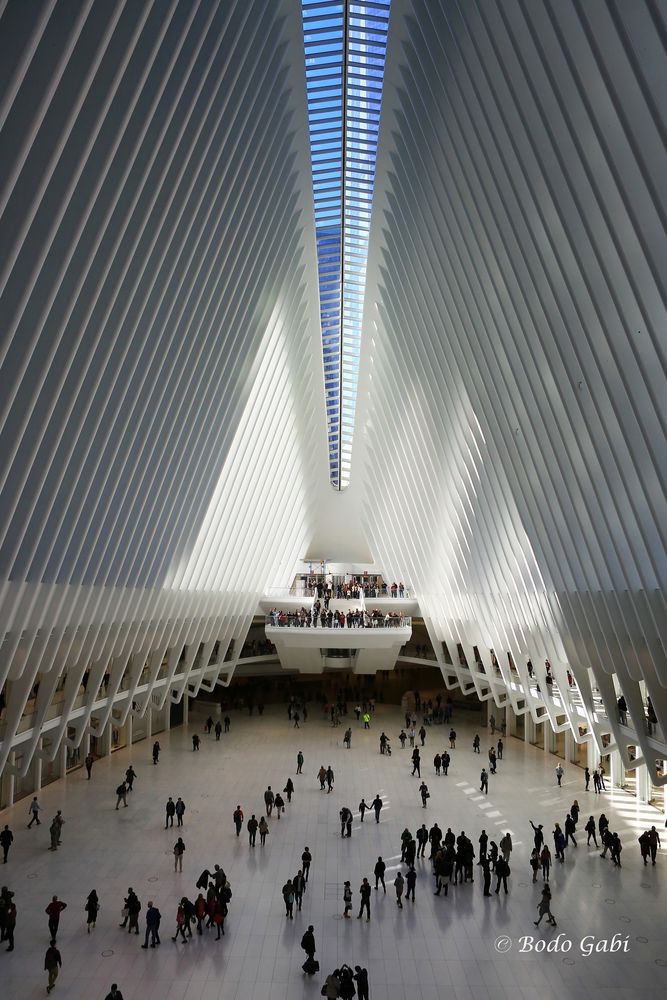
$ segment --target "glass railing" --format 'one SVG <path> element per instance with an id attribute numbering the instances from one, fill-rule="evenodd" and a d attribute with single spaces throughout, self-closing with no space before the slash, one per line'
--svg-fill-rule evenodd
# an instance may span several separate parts
<path id="1" fill-rule="evenodd" d="M 330 612 L 316 617 L 308 608 L 297 611 L 274 610 L 265 616 L 265 623 L 268 627 L 285 628 L 331 628 L 335 629 L 344 628 L 350 629 L 399 628 L 410 628 L 412 624 L 411 616 L 402 615 L 370 610 L 365 612 L 355 611 L 348 614 Z"/>

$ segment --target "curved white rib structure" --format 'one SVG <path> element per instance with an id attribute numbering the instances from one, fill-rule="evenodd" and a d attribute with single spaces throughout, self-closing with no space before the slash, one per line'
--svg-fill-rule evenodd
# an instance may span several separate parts
<path id="1" fill-rule="evenodd" d="M 664 15 L 652 4 L 474 3 L 416 1 L 396 4 L 388 57 L 366 315 L 373 343 L 365 358 L 365 455 L 358 458 L 368 490 L 366 518 L 371 546 L 389 578 L 405 574 L 414 585 L 444 669 L 443 640 L 457 661 L 444 675 L 537 718 L 546 710 L 554 727 L 567 726 L 580 738 L 566 668 L 575 673 L 589 738 L 599 733 L 590 692 L 593 677 L 602 693 L 624 764 L 628 741 L 616 720 L 613 673 L 635 719 L 645 719 L 640 682 L 651 697 L 663 733 L 667 732 L 665 489 L 667 408 L 665 278 L 665 86 Z M 530 692 L 526 663 L 530 658 L 544 694 L 546 658 L 551 662 L 562 705 Z M 649 769 L 665 751 L 639 726 L 638 739 Z M 458 667 L 457 642 L 472 665 L 476 646 L 487 674 Z M 501 675 L 490 668 L 491 650 L 497 655 Z"/>

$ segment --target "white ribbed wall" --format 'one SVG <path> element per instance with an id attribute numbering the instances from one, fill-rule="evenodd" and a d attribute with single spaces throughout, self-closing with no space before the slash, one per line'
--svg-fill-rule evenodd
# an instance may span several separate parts
<path id="1" fill-rule="evenodd" d="M 65 666 L 67 677 L 58 728 L 48 730 L 52 757 L 72 721 L 78 743 L 89 724 L 100 734 L 111 717 L 121 726 L 129 714 L 214 686 L 232 638 L 239 649 L 265 587 L 290 578 L 313 533 L 317 489 L 328 482 L 311 185 L 299 6 L 287 0 L 201 0 L 117 3 L 14 3 L 7 4 L 0 21 L 0 384 L 0 631 L 0 686 L 9 678 L 0 757 L 0 769 L 18 739 L 25 773 L 36 751 L 53 692 Z M 37 679 L 40 685 L 32 731 L 16 736 L 26 702 Z M 91 667 L 84 708 L 73 713 L 83 672 Z M 106 669 L 112 673 L 107 694 L 98 690 Z M 215 642 L 221 643 L 218 660 L 208 665 Z"/>
<path id="2" fill-rule="evenodd" d="M 571 703 L 565 672 L 568 665 L 578 680 L 590 737 L 599 739 L 589 680 L 594 676 L 608 708 L 610 729 L 626 762 L 626 746 L 616 721 L 613 673 L 636 721 L 644 718 L 639 681 L 651 696 L 663 733 L 667 732 L 665 497 L 667 404 L 665 278 L 667 206 L 665 8 L 656 3 L 546 0 L 455 3 L 451 0 L 396 0 L 393 5 L 366 302 L 366 334 L 360 420 L 364 441 L 352 472 L 367 488 L 366 520 L 371 548 L 389 578 L 402 576 L 414 588 L 436 646 L 444 640 L 455 657 L 459 641 L 470 665 L 477 645 L 487 673 L 473 680 L 455 664 L 444 676 L 539 718 L 546 709 L 555 728 L 571 727 L 576 739 L 582 719 Z M 530 658 L 545 692 L 544 659 L 550 659 L 564 705 L 529 694 L 525 663 Z M 659 748 L 640 730 L 639 741 L 651 771 Z M 511 684 L 508 651 L 524 683 Z M 490 649 L 497 654 L 503 680 L 490 669 Z"/>

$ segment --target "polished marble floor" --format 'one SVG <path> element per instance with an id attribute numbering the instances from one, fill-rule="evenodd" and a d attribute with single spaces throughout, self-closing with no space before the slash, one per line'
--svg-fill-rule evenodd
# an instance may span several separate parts
<path id="1" fill-rule="evenodd" d="M 511 738 L 486 797 L 479 794 L 479 770 L 491 737 L 482 735 L 482 757 L 471 752 L 474 721 L 466 712 L 453 719 L 459 738 L 448 777 L 436 778 L 430 761 L 447 744 L 442 726 L 428 731 L 422 772 L 432 793 L 423 811 L 408 759 L 396 740 L 401 718 L 398 708 L 380 706 L 369 732 L 353 721 L 352 750 L 342 747 L 343 727 L 334 729 L 314 711 L 296 732 L 280 708 L 269 708 L 262 719 L 233 713 L 231 731 L 219 741 L 203 735 L 200 753 L 192 753 L 191 733 L 202 732 L 203 717 L 191 712 L 190 725 L 159 736 L 163 751 L 157 768 L 150 763 L 150 742 L 143 742 L 96 763 L 90 783 L 82 770 L 46 788 L 40 795 L 45 823 L 27 831 L 28 798 L 0 816 L 14 830 L 16 841 L 0 879 L 14 889 L 19 912 L 14 953 L 0 952 L 0 997 L 19 1000 L 45 995 L 44 953 L 49 940 L 44 909 L 54 892 L 67 902 L 58 939 L 64 965 L 54 993 L 72 1000 L 102 1000 L 115 980 L 127 1000 L 298 1000 L 319 997 L 323 976 L 304 979 L 299 942 L 309 922 L 313 924 L 323 975 L 344 961 L 369 967 L 372 1000 L 589 1000 L 641 1000 L 667 995 L 667 954 L 665 926 L 666 835 L 656 867 L 643 867 L 635 838 L 650 823 L 664 831 L 662 816 L 616 789 L 600 796 L 584 792 L 582 771 L 570 764 L 559 790 L 554 773 L 557 759 Z M 420 861 L 416 903 L 398 910 L 392 893 L 373 893 L 371 922 L 342 919 L 342 881 L 351 879 L 356 908 L 362 875 L 370 876 L 378 853 L 385 857 L 393 881 L 402 829 L 437 820 L 442 828 L 465 829 L 476 842 L 483 825 L 493 840 L 509 829 L 514 839 L 509 896 L 482 897 L 481 884 L 453 887 L 448 898 L 434 896 L 429 861 Z M 620 872 L 585 844 L 585 834 L 552 874 L 553 908 L 559 928 L 533 928 L 540 887 L 532 885 L 528 859 L 532 843 L 531 818 L 550 831 L 577 797 L 581 807 L 580 832 L 589 814 L 604 810 L 625 844 Z M 212 931 L 185 944 L 171 942 L 177 900 L 185 892 L 196 896 L 195 882 L 203 868 L 222 864 L 234 888 L 225 937 L 216 943 Z M 237 840 L 231 819 L 235 804 L 261 815 L 266 784 L 280 790 L 291 773 L 297 789 L 281 821 L 272 818 L 266 848 L 249 849 L 245 832 Z M 163 914 L 160 949 L 142 951 L 141 940 L 118 928 L 124 892 L 132 884 L 144 905 L 151 897 Z M 315 857 L 302 912 L 286 921 L 280 888 L 297 869 L 306 843 Z M 163 829 L 166 796 L 182 796 L 187 806 L 183 835 L 187 849 L 182 874 L 173 872 L 174 832 Z M 340 839 L 338 812 L 344 803 L 354 810 L 363 794 L 369 802 L 379 791 L 385 803 L 378 826 L 368 814 L 362 827 L 356 815 L 352 839 Z M 116 811 L 114 791 L 130 761 L 138 774 L 128 808 Z M 580 942 L 592 934 L 596 942 L 621 940 L 626 951 L 582 955 Z M 92 887 L 102 902 L 97 927 L 87 936 L 83 902 Z M 48 823 L 58 807 L 66 818 L 60 850 L 49 852 Z M 568 951 L 520 953 L 523 935 L 572 948 Z M 321 793 L 315 773 L 331 763 L 337 777 L 332 795 Z M 391 759 L 378 754 L 378 735 L 384 727 L 394 740 Z M 295 776 L 297 750 L 305 752 L 304 774 Z"/>

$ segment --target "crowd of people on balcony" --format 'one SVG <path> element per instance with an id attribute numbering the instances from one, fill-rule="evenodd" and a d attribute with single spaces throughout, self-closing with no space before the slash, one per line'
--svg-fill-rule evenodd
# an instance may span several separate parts
<path id="1" fill-rule="evenodd" d="M 346 613 L 324 608 L 318 600 L 312 608 L 303 607 L 297 610 L 280 610 L 276 608 L 271 609 L 267 616 L 267 624 L 273 627 L 293 627 L 316 628 L 318 625 L 323 628 L 379 628 L 404 627 L 410 623 L 410 619 L 398 613 L 386 612 L 378 609 L 367 610 L 357 609 L 349 609 Z"/>
<path id="2" fill-rule="evenodd" d="M 308 577 L 306 586 L 310 594 L 316 595 L 319 599 L 358 600 L 362 598 L 379 598 L 383 597 L 402 598 L 406 597 L 407 593 L 404 583 L 395 581 L 390 585 L 385 582 L 380 575 L 370 575 L 366 572 L 361 575 L 352 575 L 348 578 L 325 578 L 313 576 Z"/>

